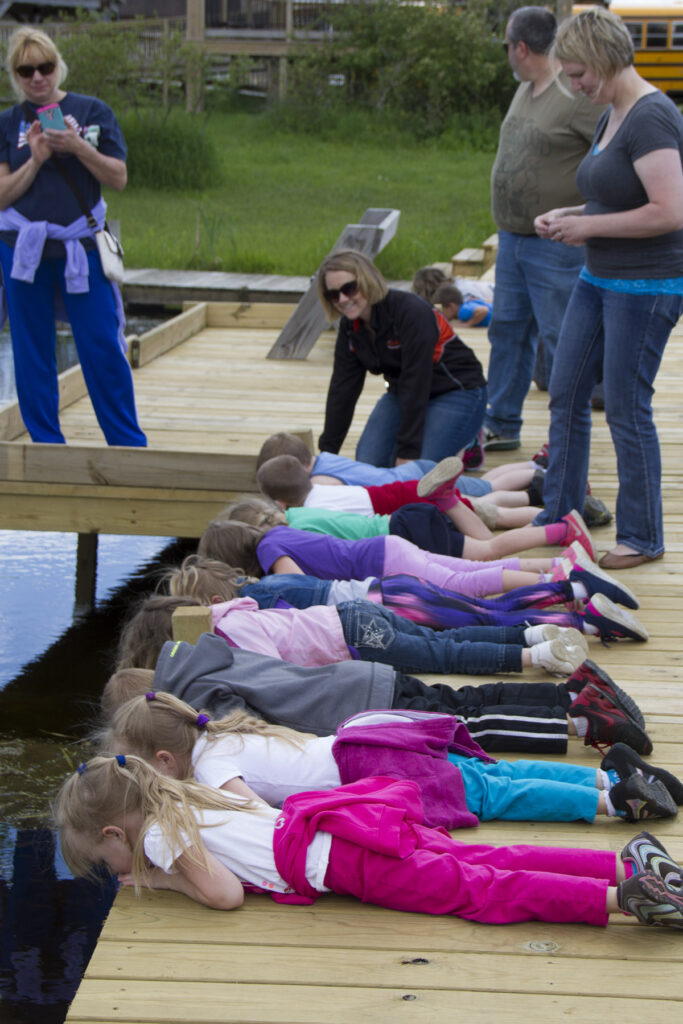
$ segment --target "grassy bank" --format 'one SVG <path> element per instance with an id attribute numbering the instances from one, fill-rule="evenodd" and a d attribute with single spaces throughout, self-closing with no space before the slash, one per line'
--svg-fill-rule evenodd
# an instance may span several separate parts
<path id="1" fill-rule="evenodd" d="M 121 195 L 107 190 L 110 217 L 120 219 L 127 267 L 194 268 L 305 275 L 313 272 L 346 223 L 357 221 L 367 207 L 392 207 L 402 210 L 398 233 L 377 263 L 390 278 L 407 278 L 423 263 L 447 259 L 462 246 L 477 245 L 494 230 L 489 211 L 489 175 L 493 154 L 472 151 L 449 140 L 424 144 L 404 137 L 368 139 L 366 131 L 350 142 L 280 131 L 265 117 L 245 113 L 213 114 L 205 129 L 215 137 L 223 163 L 223 182 L 200 192 L 175 193 L 128 187 Z"/>

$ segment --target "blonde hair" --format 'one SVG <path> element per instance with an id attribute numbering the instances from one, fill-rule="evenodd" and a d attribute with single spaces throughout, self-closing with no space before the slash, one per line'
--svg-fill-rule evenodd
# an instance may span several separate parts
<path id="1" fill-rule="evenodd" d="M 241 567 L 245 574 L 259 578 L 264 575 L 257 556 L 257 546 L 268 531 L 268 528 L 259 528 L 241 521 L 231 520 L 214 520 L 206 529 L 199 541 L 198 552 L 200 556 L 221 561 L 233 567 Z"/>
<path id="2" fill-rule="evenodd" d="M 104 756 L 96 757 L 83 764 L 62 786 L 54 806 L 54 819 L 60 832 L 61 846 L 65 861 L 75 876 L 88 875 L 95 865 L 83 850 L 79 839 L 96 845 L 101 839 L 103 828 L 114 825 L 125 830 L 127 822 L 133 814 L 142 813 L 143 825 L 133 847 L 132 872 L 137 893 L 148 877 L 145 864 L 144 835 L 153 824 L 157 824 L 167 845 L 175 851 L 197 850 L 189 857 L 202 868 L 209 868 L 194 810 L 257 811 L 255 801 L 244 802 L 229 796 L 225 792 L 192 782 L 181 782 L 161 775 L 143 760 L 134 756 Z"/>
<path id="3" fill-rule="evenodd" d="M 138 603 L 133 614 L 123 626 L 120 636 L 117 654 L 117 669 L 130 668 L 154 669 L 164 643 L 173 639 L 172 630 L 172 616 L 176 608 L 186 606 L 198 606 L 204 603 L 190 596 L 169 596 L 156 594 L 144 598 Z"/>
<path id="4" fill-rule="evenodd" d="M 387 295 L 388 286 L 383 276 L 371 261 L 361 253 L 354 250 L 341 250 L 327 256 L 320 265 L 317 275 L 317 289 L 319 298 L 328 320 L 333 321 L 337 320 L 340 315 L 335 306 L 325 298 L 326 285 L 326 273 L 334 271 L 342 271 L 352 274 L 358 284 L 360 292 L 371 306 L 380 301 Z"/>
<path id="5" fill-rule="evenodd" d="M 602 7 L 591 7 L 562 22 L 558 29 L 552 53 L 559 62 L 583 64 L 604 79 L 610 79 L 627 67 L 634 64 L 634 52 L 632 38 L 624 23 L 617 15 Z"/>
<path id="6" fill-rule="evenodd" d="M 26 55 L 31 50 L 37 50 L 45 61 L 50 61 L 56 64 L 59 72 L 57 83 L 60 87 L 68 75 L 68 68 L 53 40 L 45 32 L 30 25 L 25 25 L 15 30 L 9 38 L 6 64 L 13 90 L 19 100 L 23 101 L 25 97 L 20 78 L 16 73 L 16 69 L 26 62 Z"/>
<path id="7" fill-rule="evenodd" d="M 227 602 L 239 596 L 242 586 L 246 583 L 257 581 L 254 577 L 245 576 L 242 570 L 233 568 L 221 561 L 197 555 L 186 556 L 181 565 L 167 573 L 166 584 L 170 595 L 177 596 L 187 595 L 197 599 L 203 604 L 210 604 L 216 596 Z"/>
<path id="8" fill-rule="evenodd" d="M 124 704 L 116 713 L 104 741 L 106 749 L 129 752 L 153 764 L 158 751 L 165 750 L 182 760 L 189 776 L 191 772 L 191 754 L 200 734 L 205 733 L 210 741 L 226 735 L 257 735 L 267 738 L 277 738 L 299 747 L 303 746 L 305 735 L 287 727 L 271 724 L 243 710 L 236 710 L 214 722 L 204 711 L 198 713 L 194 707 L 168 693 L 159 692 L 145 696 L 136 697 Z"/>
<path id="9" fill-rule="evenodd" d="M 124 668 L 114 673 L 105 684 L 100 700 L 101 714 L 105 721 L 109 720 L 120 706 L 135 697 L 153 689 L 154 671 L 150 669 L 136 668 Z"/>
<path id="10" fill-rule="evenodd" d="M 269 529 L 278 525 L 288 525 L 286 513 L 271 501 L 255 497 L 246 497 L 226 507 L 220 515 L 219 520 L 236 520 L 263 529 L 264 533 Z"/>
<path id="11" fill-rule="evenodd" d="M 259 488 L 266 497 L 274 501 L 280 501 L 288 507 L 293 506 L 302 506 L 312 487 L 310 476 L 296 456 L 283 454 L 274 457 L 265 462 L 257 471 L 256 478 Z"/>
<path id="12" fill-rule="evenodd" d="M 303 440 L 295 435 L 285 432 L 278 432 L 267 439 L 262 446 L 257 457 L 257 470 L 270 459 L 280 455 L 291 455 L 297 458 L 304 467 L 308 468 L 313 460 L 313 454 Z"/>

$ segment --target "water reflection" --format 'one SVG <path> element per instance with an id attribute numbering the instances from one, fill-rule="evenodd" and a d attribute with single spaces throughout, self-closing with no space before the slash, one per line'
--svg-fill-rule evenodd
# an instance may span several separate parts
<path id="1" fill-rule="evenodd" d="M 0 666 L 0 930 L 3 939 L 0 957 L 0 1021 L 4 1024 L 61 1024 L 77 987 L 114 894 L 113 884 L 100 885 L 72 879 L 62 860 L 49 825 L 49 802 L 62 779 L 89 753 L 83 742 L 85 724 L 92 721 L 99 694 L 112 668 L 114 639 L 131 601 L 149 589 L 151 576 L 163 565 L 176 564 L 194 544 L 160 538 L 100 537 L 96 610 L 74 622 L 72 618 L 76 538 L 72 535 L 0 531 L 0 556 L 4 568 L 0 607 L 3 640 Z"/>

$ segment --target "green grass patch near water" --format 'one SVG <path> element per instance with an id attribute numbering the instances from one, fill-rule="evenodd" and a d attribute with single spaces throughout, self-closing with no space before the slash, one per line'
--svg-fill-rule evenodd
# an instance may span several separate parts
<path id="1" fill-rule="evenodd" d="M 302 275 L 312 274 L 347 223 L 357 223 L 367 207 L 398 208 L 401 212 L 398 233 L 376 262 L 390 279 L 408 279 L 421 264 L 447 260 L 463 246 L 478 246 L 495 229 L 490 216 L 489 176 L 494 153 L 476 151 L 447 138 L 425 143 L 406 137 L 364 132 L 345 141 L 279 130 L 273 118 L 247 112 L 212 114 L 205 128 L 216 142 L 222 165 L 216 184 L 200 190 L 176 192 L 130 186 L 122 193 L 106 192 L 110 217 L 120 220 L 127 267 L 198 269 Z"/>

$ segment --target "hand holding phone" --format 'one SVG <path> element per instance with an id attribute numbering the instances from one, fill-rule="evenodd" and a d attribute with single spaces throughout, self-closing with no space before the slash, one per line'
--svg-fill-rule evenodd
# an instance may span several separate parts
<path id="1" fill-rule="evenodd" d="M 60 131 L 66 130 L 66 124 L 60 107 L 58 103 L 53 103 L 37 109 L 37 114 L 42 127 L 43 131 L 53 130 Z"/>

